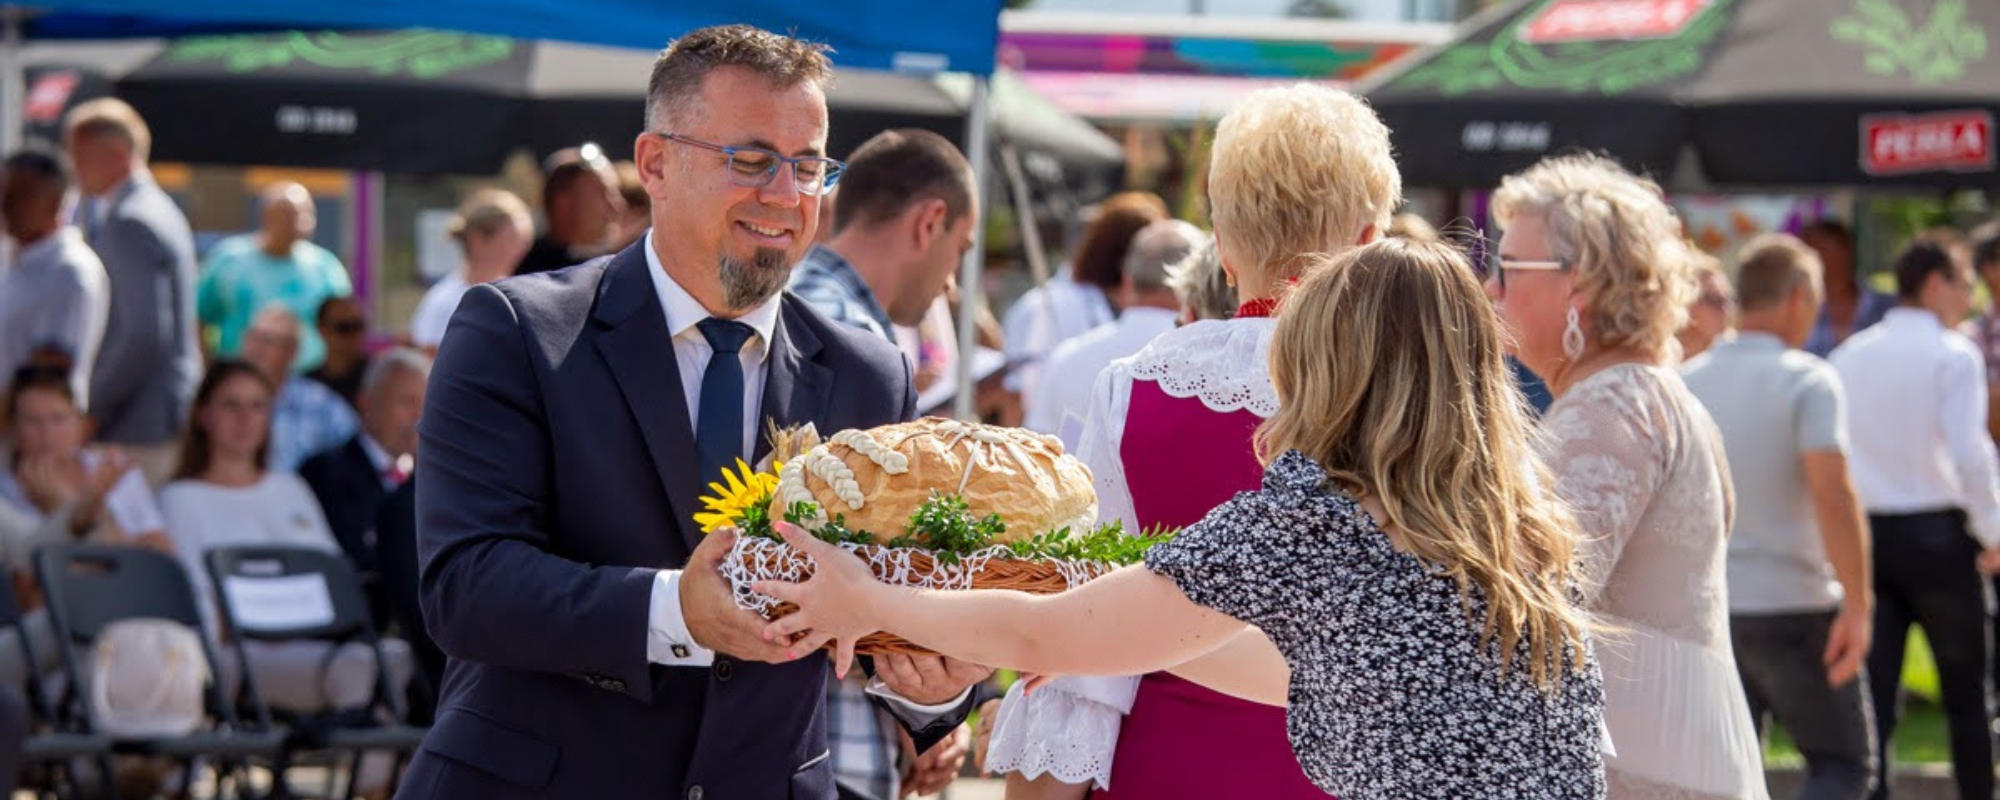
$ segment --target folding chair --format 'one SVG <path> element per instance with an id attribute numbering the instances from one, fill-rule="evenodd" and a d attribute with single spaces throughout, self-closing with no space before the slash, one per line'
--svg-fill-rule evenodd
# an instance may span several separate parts
<path id="1" fill-rule="evenodd" d="M 87 698 L 91 696 L 85 651 L 110 624 L 125 619 L 156 618 L 177 622 L 196 631 L 210 676 L 219 676 L 218 661 L 187 574 L 180 563 L 167 554 L 146 548 L 80 543 L 48 545 L 36 552 L 35 565 L 61 649 L 62 663 L 71 686 L 72 712 L 88 732 L 103 732 Z M 192 786 L 197 758 L 206 757 L 216 760 L 217 789 L 228 783 L 239 798 L 250 788 L 241 771 L 252 759 L 265 758 L 281 765 L 286 733 L 268 725 L 251 726 L 241 722 L 234 706 L 224 700 L 219 681 L 211 680 L 204 689 L 204 705 L 209 717 L 207 728 L 179 736 L 131 737 L 112 735 L 117 752 L 162 756 L 182 762 L 185 783 Z M 281 769 L 276 768 L 275 794 L 286 794 Z"/>
<path id="2" fill-rule="evenodd" d="M 22 763 L 45 765 L 46 771 L 42 785 L 33 789 L 37 797 L 71 797 L 81 793 L 92 796 L 107 795 L 112 769 L 110 758 L 113 743 L 109 736 L 78 731 L 80 725 L 73 719 L 60 715 L 42 683 L 38 658 L 13 593 L 0 587 L 0 630 L 12 630 L 26 671 L 23 689 L 29 707 L 31 732 L 23 744 Z M 85 792 L 70 767 L 76 762 L 93 762 L 97 770 L 97 792 Z M 11 781 L 11 776 L 0 777 Z"/>
<path id="3" fill-rule="evenodd" d="M 410 725 L 404 699 L 389 677 L 388 661 L 359 577 L 344 555 L 310 548 L 277 546 L 249 546 L 212 549 L 205 554 L 205 561 L 218 592 L 225 620 L 234 633 L 232 648 L 252 697 L 257 698 L 245 642 L 319 641 L 338 647 L 353 643 L 368 647 L 375 665 L 370 698 L 363 709 L 329 709 L 320 713 L 286 718 L 287 726 L 296 733 L 291 746 L 299 750 L 333 750 L 353 753 L 345 795 L 352 798 L 361 774 L 362 756 L 366 751 L 389 751 L 395 754 L 390 787 L 392 792 L 406 757 L 421 744 L 426 728 Z M 284 611 L 273 616 L 268 602 L 255 609 L 245 607 L 277 596 Z M 258 714 L 268 720 L 272 712 L 262 699 L 254 699 Z"/>

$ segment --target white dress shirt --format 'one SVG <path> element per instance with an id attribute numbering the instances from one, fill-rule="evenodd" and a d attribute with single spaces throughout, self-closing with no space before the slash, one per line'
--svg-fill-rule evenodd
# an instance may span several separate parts
<path id="1" fill-rule="evenodd" d="M 74 226 L 64 226 L 42 239 L 21 248 L 13 255 L 11 267 L 0 272 L 0 383 L 4 383 L 40 346 L 57 346 L 67 351 L 72 363 L 71 384 L 78 407 L 88 409 L 91 375 L 110 315 L 110 280 L 99 258 Z"/>
<path id="2" fill-rule="evenodd" d="M 1946 329 L 1935 315 L 1924 309 L 1901 307 L 1889 311 L 1881 323 L 1854 335 L 1831 354 L 1830 360 L 1841 379 L 1849 404 L 1850 464 L 1862 505 L 1872 514 L 1899 514 L 1961 509 L 1967 514 L 1971 533 L 1986 547 L 2000 546 L 2000 470 L 1996 470 L 1996 452 L 1985 426 L 1988 394 L 1983 361 L 1975 345 L 1962 335 Z"/>
<path id="3" fill-rule="evenodd" d="M 714 351 L 697 326 L 712 315 L 667 273 L 653 246 L 650 231 L 642 242 L 650 277 L 665 315 L 691 425 L 698 425 L 700 396 L 703 376 Z M 683 666 L 706 666 L 713 663 L 715 653 L 697 645 L 687 628 L 677 589 L 682 570 L 659 570 L 651 599 L 648 659 L 657 664 Z M 748 461 L 753 455 L 766 372 L 768 347 L 776 328 L 781 299 L 776 295 L 735 320 L 750 326 L 755 332 L 738 351 L 743 363 L 744 460 Z"/>
<path id="4" fill-rule="evenodd" d="M 1002 323 L 1007 360 L 1014 368 L 1003 381 L 1007 389 L 1026 397 L 1032 396 L 1046 356 L 1058 345 L 1113 320 L 1114 314 L 1102 290 L 1095 286 L 1075 282 L 1066 271 L 1041 286 L 1028 290 L 1005 313 Z"/>
<path id="5" fill-rule="evenodd" d="M 714 351 L 696 325 L 712 315 L 667 273 L 653 246 L 650 230 L 642 241 L 650 277 L 666 317 L 691 424 L 697 424 L 703 376 Z M 707 666 L 713 663 L 715 653 L 696 644 L 686 624 L 678 587 L 683 570 L 659 569 L 650 599 L 648 661 L 668 666 Z M 782 299 L 776 295 L 734 320 L 752 327 L 755 334 L 740 348 L 744 380 L 744 461 L 752 459 L 762 417 L 761 402 L 767 375 L 769 345 L 776 332 Z M 896 701 L 913 713 L 912 723 L 919 724 L 957 707 L 966 694 L 937 706 L 912 703 L 888 692 L 878 682 L 871 684 L 870 691 Z"/>
<path id="6" fill-rule="evenodd" d="M 1137 306 L 1127 309 L 1114 321 L 1099 326 L 1080 336 L 1061 343 L 1048 357 L 1043 373 L 1026 405 L 1024 428 L 1061 437 L 1067 451 L 1074 452 L 1078 446 L 1082 425 L 1087 415 L 1097 375 L 1114 361 L 1136 354 L 1157 337 L 1175 328 L 1178 315 L 1174 310 Z"/>

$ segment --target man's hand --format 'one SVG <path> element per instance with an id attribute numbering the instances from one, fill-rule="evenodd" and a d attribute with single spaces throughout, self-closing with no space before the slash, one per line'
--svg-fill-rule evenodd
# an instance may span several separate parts
<path id="1" fill-rule="evenodd" d="M 1865 604 L 1849 603 L 1843 605 L 1832 625 L 1823 659 L 1830 687 L 1841 687 L 1858 676 L 1864 664 L 1871 645 L 1872 631 L 1872 612 Z"/>
<path id="2" fill-rule="evenodd" d="M 1002 698 L 995 698 L 984 703 L 977 708 L 978 722 L 973 731 L 972 757 L 975 771 L 982 776 L 989 775 L 986 765 L 987 754 L 990 747 L 993 733 L 1002 702 Z"/>
<path id="3" fill-rule="evenodd" d="M 991 668 L 939 656 L 914 656 L 897 654 L 875 657 L 876 676 L 882 679 L 888 689 L 904 699 L 919 705 L 938 705 L 952 700 L 993 673 Z"/>
<path id="4" fill-rule="evenodd" d="M 912 757 L 901 790 L 902 797 L 933 795 L 941 791 L 957 777 L 968 754 L 972 737 L 967 726 L 962 724 L 926 752 L 917 754 L 909 734 L 898 729 L 905 753 Z"/>
<path id="5" fill-rule="evenodd" d="M 2000 574 L 2000 545 L 1983 550 L 1979 555 L 1976 564 L 1978 569 L 1982 574 L 1989 575 Z"/>
<path id="6" fill-rule="evenodd" d="M 734 529 L 725 528 L 708 534 L 690 557 L 679 582 L 680 603 L 687 627 L 696 645 L 741 659 L 777 663 L 790 662 L 786 647 L 767 642 L 761 637 L 766 621 L 756 613 L 736 606 L 729 585 L 720 572 L 720 566 L 734 545 L 737 535 Z"/>

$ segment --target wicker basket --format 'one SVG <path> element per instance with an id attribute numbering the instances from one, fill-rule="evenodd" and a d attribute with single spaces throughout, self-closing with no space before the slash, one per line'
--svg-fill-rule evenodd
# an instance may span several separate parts
<path id="1" fill-rule="evenodd" d="M 1059 593 L 1112 571 L 1115 567 L 1095 562 L 1060 562 L 999 557 L 971 557 L 962 562 L 973 589 L 1005 589 L 1043 595 Z M 767 542 L 750 550 L 740 548 L 730 557 L 744 559 L 741 565 L 753 575 L 794 575 L 802 579 L 812 573 L 811 559 L 787 545 Z M 890 562 L 904 562 L 909 569 L 896 572 L 932 575 L 940 567 L 929 552 L 913 549 L 891 549 L 875 545 L 858 545 L 851 550 L 869 564 L 877 579 L 901 585 L 915 585 L 892 577 Z M 868 655 L 937 655 L 899 637 L 880 632 L 863 637 L 857 644 L 857 653 Z M 793 613 L 798 607 L 788 603 L 777 603 L 762 611 L 767 618 L 776 619 Z M 739 586 L 739 598 L 746 596 Z"/>

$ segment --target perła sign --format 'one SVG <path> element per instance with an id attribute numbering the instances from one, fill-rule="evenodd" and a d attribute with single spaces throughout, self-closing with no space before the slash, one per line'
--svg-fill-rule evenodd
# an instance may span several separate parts
<path id="1" fill-rule="evenodd" d="M 1914 115 L 1890 114 L 1864 116 L 1861 121 L 1861 168 L 1869 175 L 1889 175 L 1936 171 L 1978 171 L 1992 169 L 1994 165 L 1994 121 L 1991 112 L 1967 110 Z"/>

